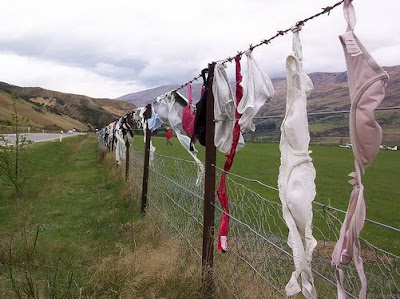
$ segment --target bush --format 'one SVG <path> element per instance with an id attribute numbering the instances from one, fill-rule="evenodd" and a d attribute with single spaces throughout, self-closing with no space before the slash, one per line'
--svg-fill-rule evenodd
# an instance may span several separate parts
<path id="1" fill-rule="evenodd" d="M 21 126 L 25 120 L 17 113 L 15 97 L 13 95 L 13 107 L 14 111 L 12 117 L 12 126 L 13 130 L 12 133 L 15 134 L 15 144 L 12 144 L 4 135 L 0 135 L 0 175 L 2 175 L 8 183 L 14 187 L 15 193 L 17 196 L 21 193 L 23 186 L 28 179 L 32 177 L 33 173 L 32 167 L 30 167 L 28 150 L 30 150 L 28 146 L 30 143 L 22 133 L 21 135 Z"/>

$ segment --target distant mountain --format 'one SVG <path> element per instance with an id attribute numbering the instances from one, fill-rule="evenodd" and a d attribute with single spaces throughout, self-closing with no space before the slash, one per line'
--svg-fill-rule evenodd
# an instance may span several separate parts
<path id="1" fill-rule="evenodd" d="M 309 74 L 314 84 L 314 90 L 308 98 L 308 112 L 314 112 L 319 111 L 346 110 L 350 108 L 347 78 L 347 72 L 328 73 L 324 72 L 317 72 Z M 322 115 L 309 117 L 311 135 L 317 139 L 327 136 L 334 136 L 340 138 L 348 136 L 348 120 L 347 115 Z M 272 100 L 261 108 L 257 116 L 262 117 L 273 115 L 280 115 L 285 113 L 286 101 L 286 78 L 277 78 L 272 80 L 276 92 Z M 387 83 L 386 96 L 381 106 L 400 106 L 400 66 L 394 66 L 390 67 L 384 67 L 390 77 Z M 398 112 L 393 110 L 380 112 L 376 115 L 378 120 L 384 128 L 384 140 L 395 140 L 400 142 L 400 118 Z M 177 87 L 177 85 L 166 85 L 139 92 L 126 95 L 118 99 L 131 102 L 138 106 L 143 106 L 147 103 L 151 102 L 158 96 Z M 266 137 L 276 140 L 280 137 L 279 128 L 281 119 L 275 119 L 257 120 L 257 132 L 252 136 L 255 138 L 262 138 Z M 199 99 L 200 95 L 200 84 L 193 84 L 194 99 Z M 185 89 L 181 91 L 183 95 L 186 95 L 187 91 Z"/>
<path id="2" fill-rule="evenodd" d="M 96 99 L 81 95 L 70 94 L 53 91 L 37 87 L 20 87 L 0 82 L 0 125 L 10 125 L 13 108 L 12 94 L 16 97 L 17 110 L 20 115 L 27 119 L 28 125 L 32 127 L 32 130 L 40 130 L 42 129 L 56 131 L 74 128 L 85 131 L 94 127 L 101 127 L 109 123 L 119 117 L 134 109 L 136 105 L 122 101 L 107 99 Z"/>
<path id="3" fill-rule="evenodd" d="M 308 96 L 307 105 L 308 112 L 329 111 L 347 110 L 350 108 L 348 84 L 346 72 L 334 73 L 320 73 L 310 73 L 314 86 L 313 92 Z M 330 114 L 326 115 L 309 115 L 309 127 L 311 136 L 313 142 L 323 142 L 334 143 L 349 142 L 349 123 L 348 114 Z M 399 110 L 377 111 L 376 118 L 383 129 L 383 142 L 393 145 L 400 144 L 400 117 Z M 281 78 L 273 80 L 276 92 L 272 100 L 261 108 L 258 116 L 265 117 L 271 115 L 281 115 L 285 113 L 286 101 L 286 79 Z M 385 98 L 380 107 L 400 106 L 400 66 L 394 66 L 392 67 L 384 67 L 390 77 L 387 83 Z M 266 119 L 257 121 L 257 131 L 251 138 L 266 138 L 272 140 L 278 140 L 280 135 L 280 125 L 283 118 L 277 118 L 273 119 Z"/>
<path id="4" fill-rule="evenodd" d="M 309 75 L 314 85 L 314 89 L 308 98 L 308 111 L 310 112 L 324 110 L 345 110 L 350 107 L 349 98 L 349 93 L 347 79 L 347 72 L 331 73 L 317 72 Z M 285 109 L 286 89 L 286 78 L 281 78 L 277 79 L 272 79 L 276 92 L 270 103 L 266 104 L 260 112 L 260 115 L 279 114 L 284 113 Z M 382 106 L 393 106 L 400 105 L 400 66 L 394 66 L 392 67 L 384 67 L 390 77 L 387 83 L 386 94 Z"/>
<path id="5" fill-rule="evenodd" d="M 308 98 L 309 107 L 309 111 L 325 109 L 332 109 L 336 110 L 343 109 L 347 109 L 349 105 L 348 95 L 347 72 L 330 73 L 322 72 L 309 73 L 314 85 L 314 90 Z M 118 98 L 116 100 L 126 101 L 134 104 L 139 107 L 145 106 L 148 103 L 153 102 L 156 97 L 176 88 L 180 85 L 164 85 L 142 91 L 128 94 Z M 276 78 L 272 80 L 276 92 L 272 101 L 266 104 L 260 111 L 260 115 L 283 113 L 285 109 L 286 87 L 286 78 Z M 383 67 L 389 74 L 390 78 L 387 87 L 387 92 L 384 103 L 385 106 L 396 105 L 400 105 L 400 66 Z M 193 84 L 193 95 L 194 99 L 198 100 L 200 96 L 200 90 L 201 84 Z M 180 90 L 183 95 L 187 96 L 187 89 Z M 234 87 L 234 81 L 230 84 Z"/>
<path id="6" fill-rule="evenodd" d="M 134 104 L 135 106 L 139 107 L 143 107 L 147 105 L 149 103 L 153 102 L 156 97 L 165 93 L 171 90 L 177 89 L 176 88 L 180 85 L 163 85 L 165 86 L 161 86 L 146 90 L 138 92 L 128 94 L 117 98 L 117 100 L 129 102 Z"/>
<path id="7" fill-rule="evenodd" d="M 159 96 L 177 88 L 180 85 L 164 85 L 142 91 L 137 92 L 128 94 L 121 97 L 117 98 L 117 100 L 126 101 L 132 103 L 138 107 L 143 107 L 149 103 L 151 103 Z M 200 83 L 193 83 L 192 86 L 193 98 L 196 103 L 200 99 L 201 85 Z M 186 97 L 188 97 L 187 88 L 180 90 L 179 92 Z"/>

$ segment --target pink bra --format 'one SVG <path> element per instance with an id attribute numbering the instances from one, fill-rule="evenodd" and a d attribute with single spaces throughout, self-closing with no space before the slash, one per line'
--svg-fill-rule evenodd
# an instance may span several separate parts
<path id="1" fill-rule="evenodd" d="M 367 292 L 367 283 L 363 267 L 359 237 L 361 231 L 364 225 L 366 214 L 366 207 L 364 197 L 364 187 L 361 180 L 366 168 L 372 161 L 377 154 L 382 140 L 382 132 L 381 128 L 374 118 L 374 112 L 384 98 L 386 81 L 388 77 L 387 73 L 379 66 L 367 51 L 353 32 L 356 21 L 354 8 L 350 0 L 344 0 L 344 15 L 348 24 L 347 31 L 339 37 L 343 47 L 347 65 L 351 107 L 350 116 L 350 135 L 355 161 L 355 171 L 348 176 L 354 178 L 349 181 L 353 186 L 345 219 L 341 229 L 339 238 L 332 255 L 332 265 L 336 267 L 338 278 L 338 298 L 346 298 L 346 293 L 343 286 L 344 282 L 344 273 L 342 267 L 354 260 L 361 282 L 360 298 L 366 298 Z"/>
<path id="2" fill-rule="evenodd" d="M 189 100 L 187 106 L 184 107 L 182 113 L 182 125 L 183 129 L 187 134 L 190 138 L 193 134 L 195 116 L 195 112 L 192 108 L 192 87 L 190 82 L 188 85 L 188 94 Z"/>

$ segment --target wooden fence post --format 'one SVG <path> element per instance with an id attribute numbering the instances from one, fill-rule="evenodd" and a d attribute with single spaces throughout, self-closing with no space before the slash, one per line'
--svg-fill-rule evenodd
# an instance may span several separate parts
<path id="1" fill-rule="evenodd" d="M 126 148 L 126 158 L 125 163 L 126 161 L 125 170 L 125 181 L 128 181 L 129 177 L 130 165 L 130 143 L 127 136 L 126 144 L 125 142 Z"/>
<path id="2" fill-rule="evenodd" d="M 203 230 L 202 266 L 202 275 L 203 297 L 208 298 L 213 297 L 215 288 L 214 285 L 213 269 L 214 253 L 214 221 L 215 209 L 214 209 L 216 190 L 215 191 L 216 171 L 214 166 L 216 163 L 216 148 L 214 142 L 215 127 L 214 120 L 214 97 L 212 91 L 212 85 L 214 74 L 215 63 L 213 63 L 208 66 L 207 92 L 206 133 L 205 171 L 204 207 Z"/>
<path id="3" fill-rule="evenodd" d="M 151 133 L 148 126 L 148 122 L 146 121 L 146 130 L 145 151 L 144 160 L 143 177 L 142 188 L 141 209 L 141 214 L 143 215 L 146 213 L 147 203 L 148 181 L 149 169 L 149 167 L 150 149 Z M 151 116 L 151 104 L 148 104 L 146 108 L 147 108 L 145 114 L 144 112 L 144 117 L 146 120 L 150 118 Z"/>

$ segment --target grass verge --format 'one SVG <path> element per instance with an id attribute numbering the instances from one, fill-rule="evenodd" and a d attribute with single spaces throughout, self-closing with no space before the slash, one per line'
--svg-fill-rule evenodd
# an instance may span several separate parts
<path id="1" fill-rule="evenodd" d="M 173 238 L 166 238 L 150 220 L 139 216 L 139 203 L 131 196 L 136 193 L 132 182 L 125 183 L 121 177 L 121 169 L 116 166 L 111 155 L 102 153 L 98 150 L 96 138 L 83 136 L 66 139 L 62 142 L 50 142 L 35 144 L 32 148 L 32 160 L 36 166 L 35 176 L 25 187 L 23 195 L 18 200 L 12 197 L 12 192 L 3 181 L 0 193 L 0 298 L 171 298 L 196 297 L 198 293 L 198 281 L 190 270 L 189 263 L 177 263 L 185 256 L 176 248 L 181 248 L 180 241 Z"/>

